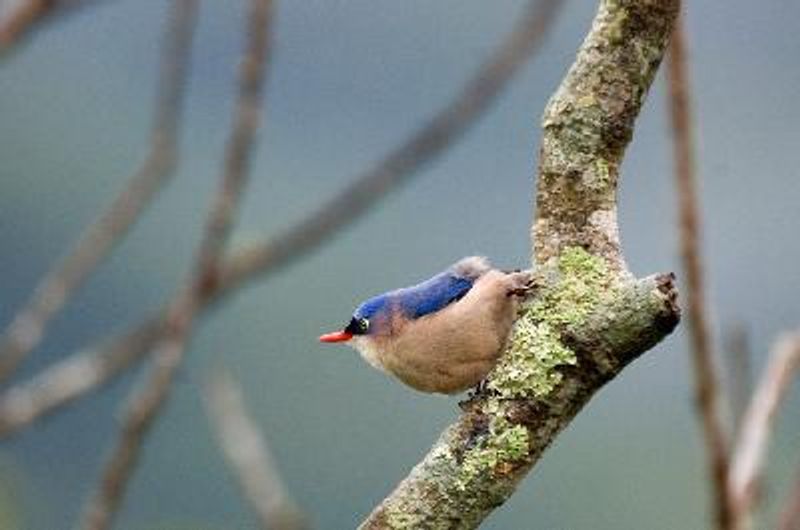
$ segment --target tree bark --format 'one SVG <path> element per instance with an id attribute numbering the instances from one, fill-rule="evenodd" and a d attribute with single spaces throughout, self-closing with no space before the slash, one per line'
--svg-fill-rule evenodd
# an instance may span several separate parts
<path id="1" fill-rule="evenodd" d="M 532 228 L 533 263 L 538 284 L 535 295 L 524 304 L 500 362 L 488 378 L 484 389 L 461 406 L 465 411 L 443 434 L 428 454 L 362 524 L 361 529 L 474 529 L 496 508 L 503 504 L 561 431 L 600 388 L 628 364 L 671 332 L 680 320 L 673 275 L 667 273 L 636 280 L 628 270 L 620 248 L 616 215 L 616 193 L 621 160 L 633 133 L 634 123 L 660 62 L 679 9 L 680 0 L 603 0 L 587 37 L 571 69 L 545 110 L 537 192 L 538 209 Z"/>

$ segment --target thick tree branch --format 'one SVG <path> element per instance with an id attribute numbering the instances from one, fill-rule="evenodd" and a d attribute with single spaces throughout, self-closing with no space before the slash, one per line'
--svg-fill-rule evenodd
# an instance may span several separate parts
<path id="1" fill-rule="evenodd" d="M 199 311 L 205 292 L 217 282 L 218 271 L 247 179 L 257 130 L 260 119 L 261 101 L 271 32 L 272 0 L 251 0 L 251 8 L 247 17 L 247 46 L 240 67 L 239 93 L 219 189 L 212 202 L 191 276 L 185 286 L 171 302 L 165 320 L 166 328 L 154 355 L 152 372 L 143 386 L 132 395 L 122 420 L 121 433 L 103 470 L 97 490 L 87 504 L 81 526 L 87 530 L 104 530 L 110 527 L 122 501 L 128 484 L 136 465 L 142 445 L 153 423 L 166 404 L 175 376 L 184 356 L 194 320 Z"/>
<path id="2" fill-rule="evenodd" d="M 221 266 L 217 282 L 209 285 L 201 302 L 202 311 L 222 302 L 248 282 L 265 276 L 294 261 L 331 238 L 335 233 L 355 221 L 384 197 L 419 171 L 422 166 L 451 147 L 462 134 L 480 118 L 536 49 L 553 20 L 561 0 L 531 0 L 520 22 L 495 51 L 479 68 L 457 96 L 406 141 L 319 208 L 282 234 L 233 252 Z M 108 339 L 97 347 L 71 356 L 41 373 L 31 381 L 17 386 L 0 397 L 0 437 L 7 436 L 103 385 L 118 375 L 133 363 L 142 359 L 158 339 L 165 311 L 162 310 L 125 333 Z M 92 374 L 89 385 L 73 376 L 83 372 Z"/>
<path id="3" fill-rule="evenodd" d="M 733 515 L 727 494 L 729 442 L 722 417 L 718 371 L 714 363 L 712 336 L 707 318 L 708 312 L 705 297 L 703 266 L 700 237 L 700 209 L 698 205 L 694 160 L 685 40 L 682 25 L 679 19 L 672 38 L 667 61 L 670 98 L 669 102 L 673 128 L 675 173 L 679 206 L 681 256 L 687 284 L 687 312 L 691 353 L 695 383 L 695 398 L 702 425 L 708 460 L 709 473 L 714 510 L 717 527 L 722 530 L 729 528 L 733 521 Z"/>
<path id="4" fill-rule="evenodd" d="M 546 109 L 537 196 L 538 209 L 532 232 L 540 289 L 523 307 L 501 361 L 488 378 L 486 389 L 464 405 L 464 414 L 446 430 L 428 454 L 364 522 L 361 528 L 474 528 L 509 497 L 556 436 L 599 389 L 630 362 L 671 332 L 679 319 L 673 275 L 659 275 L 637 281 L 627 270 L 620 250 L 616 218 L 616 191 L 620 162 L 632 134 L 634 122 L 661 59 L 679 7 L 679 0 L 603 0 L 591 29 L 568 75 Z"/>
<path id="5" fill-rule="evenodd" d="M 741 432 L 732 454 L 728 488 L 729 500 L 735 515 L 734 527 L 738 529 L 750 528 L 751 524 L 750 517 L 757 498 L 758 487 L 762 472 L 769 439 L 777 410 L 788 391 L 800 365 L 800 333 L 793 333 L 780 338 L 777 343 L 743 417 Z"/>
<path id="6" fill-rule="evenodd" d="M 153 128 L 151 133 L 149 154 L 139 168 L 130 176 L 124 189 L 95 221 L 89 225 L 75 245 L 38 284 L 31 298 L 15 317 L 0 339 L 0 381 L 7 379 L 14 370 L 41 341 L 47 324 L 63 307 L 73 292 L 77 290 L 102 261 L 121 240 L 149 202 L 172 174 L 177 160 L 178 127 L 182 112 L 185 80 L 187 75 L 197 10 L 197 0 L 182 0 L 175 2 L 165 32 Z"/>
<path id="7" fill-rule="evenodd" d="M 592 30 L 567 76 L 548 105 L 543 118 L 544 134 L 542 144 L 537 192 L 537 213 L 533 229 L 534 262 L 543 263 L 556 256 L 567 246 L 581 246 L 593 253 L 604 257 L 619 270 L 625 270 L 618 235 L 616 196 L 619 169 L 625 149 L 631 138 L 634 123 L 662 56 L 665 38 L 662 32 L 672 27 L 672 12 L 675 2 L 653 1 L 608 1 L 602 3 Z M 656 15 L 668 14 L 660 21 Z"/>

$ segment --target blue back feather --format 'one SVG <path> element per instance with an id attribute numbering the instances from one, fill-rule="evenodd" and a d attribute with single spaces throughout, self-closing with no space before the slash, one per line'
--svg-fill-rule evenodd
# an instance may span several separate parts
<path id="1" fill-rule="evenodd" d="M 406 318 L 415 319 L 438 311 L 463 297 L 473 286 L 475 280 L 457 275 L 451 270 L 447 270 L 423 282 L 413 286 L 396 290 L 371 298 L 359 306 L 354 314 L 355 318 L 364 318 L 371 319 L 377 314 L 390 309 L 401 311 Z"/>

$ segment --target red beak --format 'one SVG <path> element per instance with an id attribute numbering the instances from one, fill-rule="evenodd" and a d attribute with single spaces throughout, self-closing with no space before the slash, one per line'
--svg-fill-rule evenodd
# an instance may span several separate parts
<path id="1" fill-rule="evenodd" d="M 330 343 L 347 341 L 351 339 L 353 335 L 346 331 L 335 331 L 337 332 L 328 333 L 323 335 L 319 337 L 319 342 L 325 342 Z"/>

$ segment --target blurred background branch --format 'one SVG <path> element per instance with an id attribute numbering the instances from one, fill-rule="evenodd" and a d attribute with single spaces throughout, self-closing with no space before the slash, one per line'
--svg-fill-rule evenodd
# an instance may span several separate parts
<path id="1" fill-rule="evenodd" d="M 266 530 L 302 530 L 308 528 L 307 519 L 292 500 L 281 478 L 274 458 L 267 442 L 246 407 L 241 387 L 229 372 L 223 368 L 212 370 L 205 394 L 206 410 L 221 450 L 244 496 L 256 514 L 261 527 Z"/>
<path id="2" fill-rule="evenodd" d="M 669 106 L 673 133 L 674 165 L 679 211 L 679 236 L 682 264 L 686 285 L 685 293 L 687 322 L 694 379 L 694 395 L 703 430 L 716 526 L 721 530 L 731 529 L 733 517 L 727 494 L 729 444 L 722 413 L 718 370 L 715 366 L 713 336 L 709 323 L 709 311 L 707 307 L 702 252 L 700 210 L 697 191 L 686 45 L 682 17 L 679 17 L 670 44 L 667 56 L 667 76 L 669 87 Z"/>
<path id="3" fill-rule="evenodd" d="M 0 4 L 0 45 L 0 59 L 6 54 L 31 32 L 52 19 L 72 12 L 80 8 L 99 3 L 101 0 L 7 0 L 4 4 Z"/>
<path id="4" fill-rule="evenodd" d="M 760 479 L 777 408 L 784 397 L 800 363 L 800 335 L 794 334 L 782 337 L 777 342 L 762 376 L 751 395 L 750 384 L 750 356 L 747 336 L 742 325 L 733 330 L 726 346 L 729 358 L 731 389 L 731 405 L 734 427 L 728 433 L 723 416 L 723 403 L 719 372 L 714 359 L 713 334 L 709 321 L 710 310 L 706 300 L 702 251 L 700 213 L 694 155 L 694 145 L 685 35 L 680 19 L 670 45 L 668 60 L 669 104 L 673 130 L 675 171 L 680 219 L 679 229 L 681 254 L 687 284 L 686 295 L 689 332 L 695 379 L 695 398 L 704 433 L 716 528 L 742 530 L 753 527 L 753 512 L 758 500 Z"/>
<path id="5" fill-rule="evenodd" d="M 729 399 L 732 419 L 732 432 L 734 437 L 738 437 L 741 429 L 741 424 L 752 390 L 752 354 L 748 329 L 745 324 L 740 322 L 734 325 L 725 336 L 725 346 L 727 373 Z"/>
<path id="6" fill-rule="evenodd" d="M 41 341 L 46 331 L 46 325 L 64 306 L 72 295 L 124 237 L 148 204 L 174 172 L 178 157 L 178 135 L 182 114 L 186 80 L 191 54 L 192 39 L 197 17 L 197 1 L 179 1 L 173 3 L 174 8 L 165 30 L 153 124 L 150 136 L 150 150 L 143 163 L 128 179 L 122 191 L 99 217 L 87 227 L 73 248 L 40 280 L 31 297 L 18 312 L 0 338 L 0 382 L 8 378 L 16 368 Z M 53 6 L 76 3 L 51 1 L 39 3 Z"/>
<path id="7" fill-rule="evenodd" d="M 4 392 L 0 398 L 0 438 L 5 438 L 28 426 L 37 419 L 72 402 L 82 396 L 97 389 L 141 359 L 164 334 L 164 319 L 162 315 L 158 315 L 138 325 L 132 330 L 103 342 L 94 350 L 78 352 L 52 365 L 25 381 L 17 384 Z"/>
<path id="8" fill-rule="evenodd" d="M 785 398 L 800 366 L 800 331 L 781 336 L 776 343 L 759 382 L 756 386 L 742 420 L 742 426 L 732 454 L 728 489 L 729 501 L 736 515 L 736 530 L 742 530 L 752 527 L 752 513 L 758 499 L 769 440 L 774 427 L 775 416 L 780 405 Z"/>
<path id="9" fill-rule="evenodd" d="M 243 195 L 249 172 L 256 132 L 259 126 L 265 73 L 270 55 L 273 12 L 271 0 L 252 0 L 247 19 L 247 44 L 240 66 L 239 93 L 234 108 L 235 113 L 218 190 L 209 209 L 202 240 L 199 245 L 193 271 L 189 279 L 170 304 L 165 319 L 165 332 L 155 347 L 152 370 L 143 386 L 134 392 L 127 403 L 119 436 L 104 467 L 96 491 L 85 507 L 82 528 L 89 530 L 103 530 L 111 527 L 137 463 L 143 442 L 168 399 L 175 376 L 185 354 L 195 317 L 199 310 L 203 294 L 216 284 L 218 271 Z"/>
<path id="10" fill-rule="evenodd" d="M 340 230 L 359 218 L 390 192 L 418 173 L 425 165 L 454 145 L 497 99 L 501 92 L 538 47 L 553 24 L 562 0 L 530 0 L 513 29 L 497 49 L 477 70 L 452 101 L 432 117 L 404 142 L 390 152 L 373 167 L 356 178 L 303 220 L 282 234 L 258 243 L 253 243 L 239 250 L 227 259 L 221 275 L 221 289 L 225 290 L 289 264 L 309 251 L 330 240 Z"/>
<path id="11" fill-rule="evenodd" d="M 777 526 L 777 530 L 800 530 L 800 470 L 798 470 L 793 482 L 790 486 L 789 493 L 786 498 L 785 505 L 780 515 L 779 521 Z"/>
<path id="12" fill-rule="evenodd" d="M 535 51 L 553 22 L 560 0 L 531 0 L 517 24 L 495 51 L 476 71 L 457 96 L 398 147 L 316 210 L 281 234 L 232 252 L 221 264 L 217 281 L 209 284 L 199 300 L 201 311 L 219 303 L 249 281 L 263 278 L 327 241 L 329 237 L 357 219 L 409 178 L 417 174 L 424 164 L 454 145 L 459 137 L 483 115 L 512 78 Z M 0 437 L 8 435 L 109 381 L 131 364 L 146 355 L 159 336 L 159 323 L 165 314 L 164 309 L 121 335 L 104 340 L 99 347 L 76 353 L 45 370 L 28 383 L 21 383 L 0 396 Z M 73 377 L 80 370 L 94 375 L 89 383 Z"/>

